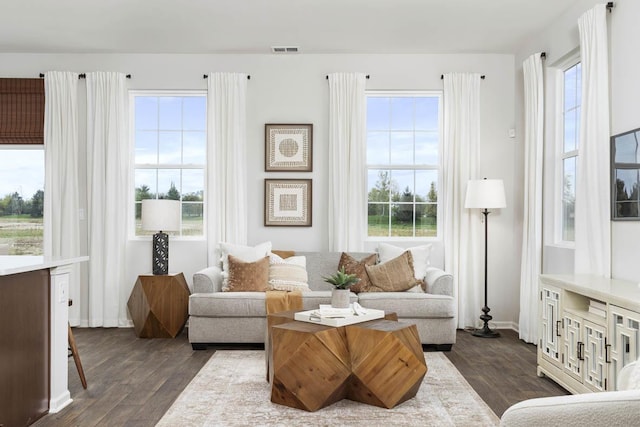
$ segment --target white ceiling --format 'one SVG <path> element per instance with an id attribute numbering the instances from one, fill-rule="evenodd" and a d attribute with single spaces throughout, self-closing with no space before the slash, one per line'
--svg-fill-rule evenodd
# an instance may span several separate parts
<path id="1" fill-rule="evenodd" d="M 303 53 L 514 53 L 523 40 L 547 26 L 576 0 L 0 0 L 0 52 L 69 53 L 270 53 L 271 45 L 298 45 Z"/>

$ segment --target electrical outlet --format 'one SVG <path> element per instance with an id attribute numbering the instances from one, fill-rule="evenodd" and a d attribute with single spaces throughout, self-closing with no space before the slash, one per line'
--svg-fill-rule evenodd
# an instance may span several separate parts
<path id="1" fill-rule="evenodd" d="M 61 303 L 67 302 L 67 282 L 63 282 L 58 284 L 58 301 Z"/>
<path id="2" fill-rule="evenodd" d="M 509 138 L 515 138 L 516 134 L 516 132 L 514 128 L 512 128 L 508 130 L 508 134 Z"/>

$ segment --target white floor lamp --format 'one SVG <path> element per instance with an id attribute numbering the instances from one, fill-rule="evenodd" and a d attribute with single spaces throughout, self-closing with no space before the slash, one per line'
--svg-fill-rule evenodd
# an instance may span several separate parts
<path id="1" fill-rule="evenodd" d="M 487 279 L 488 219 L 489 209 L 506 208 L 506 202 L 503 181 L 496 179 L 484 179 L 480 180 L 471 180 L 468 182 L 465 203 L 465 208 L 470 209 L 483 209 L 482 214 L 484 215 L 485 231 L 484 289 L 484 306 L 482 309 L 483 314 L 479 317 L 484 323 L 482 329 L 476 329 L 472 334 L 478 337 L 493 338 L 501 336 L 498 332 L 490 329 L 488 324 L 492 317 L 489 313 L 490 309 L 487 302 Z"/>

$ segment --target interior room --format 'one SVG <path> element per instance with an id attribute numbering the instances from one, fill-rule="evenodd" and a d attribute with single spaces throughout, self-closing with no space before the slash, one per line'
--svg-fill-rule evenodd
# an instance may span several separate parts
<path id="1" fill-rule="evenodd" d="M 638 52 L 640 3 L 630 0 L 368 1 L 112 1 L 99 4 L 74 0 L 36 0 L 5 5 L 0 16 L 0 322 L 5 325 L 0 387 L 0 425 L 325 425 L 332 424 L 411 425 L 594 425 L 616 414 L 622 425 L 640 408 L 635 360 L 640 356 L 640 271 L 636 259 L 640 239 L 639 70 Z M 28 369 L 33 387 L 26 387 L 15 367 L 35 353 L 42 355 Z M 35 330 L 30 347 L 23 347 L 22 329 Z M 321 367 L 304 365 L 308 358 L 321 359 Z M 392 374 L 385 373 L 398 359 L 404 363 Z"/>

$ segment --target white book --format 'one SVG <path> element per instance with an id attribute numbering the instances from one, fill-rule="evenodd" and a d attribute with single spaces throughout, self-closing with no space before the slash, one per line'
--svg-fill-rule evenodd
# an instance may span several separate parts
<path id="1" fill-rule="evenodd" d="M 595 300 L 590 300 L 590 307 L 594 307 L 599 309 L 601 310 L 605 310 L 606 312 L 606 304 Z"/>
<path id="2" fill-rule="evenodd" d="M 383 318 L 385 314 L 383 310 L 370 309 L 366 309 L 366 313 L 355 315 L 352 310 L 351 314 L 339 316 L 326 317 L 320 316 L 320 309 L 312 310 L 295 313 L 294 318 L 297 321 L 301 321 L 329 326 L 337 327 L 349 325 Z"/>
<path id="3" fill-rule="evenodd" d="M 606 316 L 606 311 L 594 306 L 589 305 L 589 312 L 598 316 L 605 318 Z"/>

